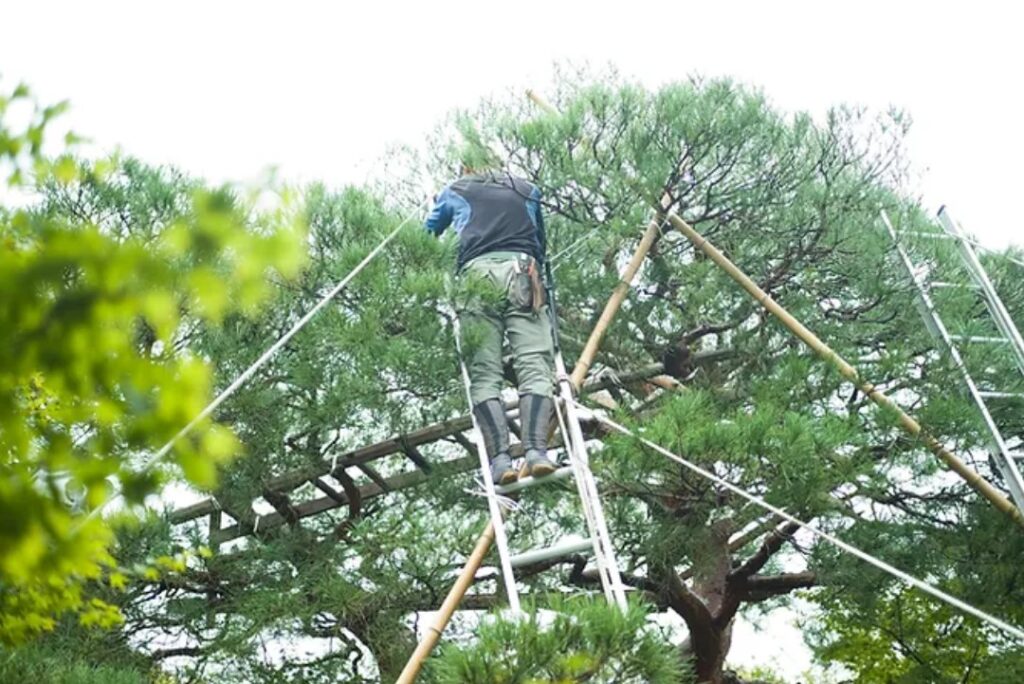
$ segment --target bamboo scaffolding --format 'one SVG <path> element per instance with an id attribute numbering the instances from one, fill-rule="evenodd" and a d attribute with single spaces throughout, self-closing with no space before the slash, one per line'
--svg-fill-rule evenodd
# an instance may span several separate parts
<path id="1" fill-rule="evenodd" d="M 1024 527 L 1024 515 L 996 488 L 944 446 L 934 437 L 924 430 L 922 426 L 879 389 L 861 377 L 859 372 L 773 299 L 711 243 L 674 212 L 670 212 L 666 218 L 672 225 L 746 290 L 761 305 L 780 320 L 788 329 L 820 356 L 834 366 L 842 376 L 851 382 L 877 405 L 897 416 L 899 424 L 908 434 L 921 440 L 928 449 L 999 510 L 1007 515 L 1019 526 Z"/>

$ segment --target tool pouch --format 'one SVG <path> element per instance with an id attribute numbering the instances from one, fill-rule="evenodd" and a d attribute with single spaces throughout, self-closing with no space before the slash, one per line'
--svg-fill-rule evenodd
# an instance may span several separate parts
<path id="1" fill-rule="evenodd" d="M 521 311 L 530 311 L 537 312 L 542 308 L 545 302 L 545 294 L 537 262 L 534 258 L 527 255 L 523 255 L 517 260 L 509 292 L 509 299 L 514 306 Z"/>
<path id="2" fill-rule="evenodd" d="M 536 259 L 530 258 L 529 273 L 533 298 L 532 297 L 533 311 L 538 312 L 543 308 L 546 303 L 546 293 L 540 271 L 540 267 Z"/>

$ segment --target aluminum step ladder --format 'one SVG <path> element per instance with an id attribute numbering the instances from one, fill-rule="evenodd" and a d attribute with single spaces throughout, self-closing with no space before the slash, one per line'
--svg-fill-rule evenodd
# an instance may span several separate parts
<path id="1" fill-rule="evenodd" d="M 995 387 L 979 387 L 964 358 L 964 350 L 977 345 L 1006 348 L 1011 354 L 1020 377 L 1013 380 L 1024 380 L 1024 340 L 995 289 L 975 250 L 976 244 L 952 218 L 943 206 L 938 213 L 940 229 L 933 231 L 897 231 L 885 211 L 881 211 L 881 218 L 895 245 L 898 253 L 916 286 L 919 308 L 929 330 L 946 349 L 960 373 L 969 394 L 980 411 L 990 436 L 990 455 L 1016 506 L 1024 511 L 1024 479 L 1020 473 L 1024 463 L 1024 441 L 1016 437 L 1008 438 L 989 407 L 994 402 L 1024 399 L 1024 393 Z M 968 291 L 983 302 L 993 324 L 993 334 L 978 335 L 951 333 L 941 317 L 937 297 L 942 290 Z M 922 241 L 945 241 L 956 246 L 963 272 L 948 279 L 939 279 L 936 265 L 915 263 L 910 256 L 915 251 L 914 243 Z"/>
<path id="2" fill-rule="evenodd" d="M 592 552 L 603 592 L 610 605 L 616 605 L 625 612 L 627 600 L 596 482 L 589 465 L 589 453 L 580 423 L 581 416 L 573 398 L 573 389 L 557 341 L 553 295 L 548 289 L 549 312 L 553 320 L 553 335 L 555 339 L 555 368 L 559 396 L 555 403 L 555 412 L 564 447 L 569 458 L 569 465 L 541 478 L 530 477 L 502 486 L 496 486 L 490 473 L 489 456 L 472 407 L 469 376 L 461 346 L 461 330 L 457 315 L 452 319 L 462 377 L 473 423 L 473 431 L 499 558 L 499 567 L 511 611 L 516 615 L 522 612 L 514 569 L 536 563 L 588 551 Z M 582 540 L 564 540 L 551 546 L 513 555 L 510 551 L 505 521 L 511 509 L 504 497 L 531 487 L 570 478 L 574 479 L 589 536 Z"/>

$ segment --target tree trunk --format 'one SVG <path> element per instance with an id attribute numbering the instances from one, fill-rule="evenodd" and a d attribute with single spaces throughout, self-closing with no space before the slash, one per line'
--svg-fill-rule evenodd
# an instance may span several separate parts
<path id="1" fill-rule="evenodd" d="M 700 547 L 699 561 L 694 564 L 692 586 L 687 586 L 674 568 L 661 570 L 662 590 L 669 606 L 686 621 L 690 634 L 683 648 L 684 655 L 692 662 L 697 681 L 701 684 L 728 684 L 724 665 L 731 646 L 732 623 L 742 602 L 755 602 L 802 588 L 815 586 L 817 578 L 814 572 L 791 573 L 769 576 L 756 575 L 799 527 L 788 522 L 764 535 L 759 549 L 742 563 L 734 566 L 728 540 L 734 528 L 729 519 L 713 523 Z"/>

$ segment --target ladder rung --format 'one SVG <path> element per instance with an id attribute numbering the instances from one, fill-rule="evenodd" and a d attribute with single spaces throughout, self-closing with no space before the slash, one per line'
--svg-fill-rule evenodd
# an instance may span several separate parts
<path id="1" fill-rule="evenodd" d="M 957 283 L 945 281 L 930 281 L 929 286 L 934 289 L 970 289 L 977 290 L 978 286 L 973 283 L 966 284 L 962 283 Z"/>
<path id="2" fill-rule="evenodd" d="M 984 391 L 979 389 L 978 395 L 984 398 L 995 399 L 1024 399 L 1024 393 L 1014 392 Z"/>
<path id="3" fill-rule="evenodd" d="M 569 542 L 565 542 L 549 547 L 532 550 L 512 556 L 510 562 L 513 568 L 525 566 L 574 554 L 592 550 L 593 542 L 588 539 L 584 539 Z"/>
<path id="4" fill-rule="evenodd" d="M 956 237 L 944 232 L 934 232 L 912 231 L 897 231 L 899 235 L 918 237 L 933 239 L 942 239 L 951 240 L 956 239 Z"/>
<path id="5" fill-rule="evenodd" d="M 949 336 L 951 340 L 960 342 L 977 343 L 1008 344 L 1009 340 L 1003 337 L 970 336 L 952 334 Z"/>
<path id="6" fill-rule="evenodd" d="M 527 477 L 506 485 L 500 485 L 495 487 L 496 493 L 505 495 L 512 493 L 537 485 L 567 479 L 573 477 L 573 468 L 570 466 L 565 466 L 548 475 L 541 477 Z"/>

